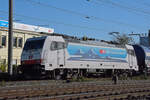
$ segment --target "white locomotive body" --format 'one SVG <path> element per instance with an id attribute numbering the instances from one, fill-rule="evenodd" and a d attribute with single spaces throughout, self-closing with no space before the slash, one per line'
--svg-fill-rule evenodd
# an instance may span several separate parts
<path id="1" fill-rule="evenodd" d="M 44 74 L 50 73 L 51 75 L 49 76 L 61 75 L 65 73 L 66 74 L 74 70 L 78 71 L 78 73 L 80 72 L 85 73 L 89 70 L 93 69 L 100 70 L 106 69 L 131 70 L 136 70 L 137 72 L 138 68 L 136 54 L 135 54 L 133 46 L 129 45 L 126 45 L 126 48 L 121 48 L 117 47 L 114 45 L 111 46 L 107 45 L 101 45 L 101 43 L 100 42 L 96 43 L 91 43 L 87 41 L 69 41 L 64 38 L 65 37 L 59 36 L 43 36 L 45 37 L 41 37 L 31 38 L 26 41 L 21 57 L 21 66 L 24 74 L 33 74 L 37 75 L 41 74 L 46 75 Z"/>

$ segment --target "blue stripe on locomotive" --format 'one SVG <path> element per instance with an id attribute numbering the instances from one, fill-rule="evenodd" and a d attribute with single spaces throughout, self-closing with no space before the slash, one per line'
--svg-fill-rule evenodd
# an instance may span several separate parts
<path id="1" fill-rule="evenodd" d="M 125 60 L 125 59 L 127 55 L 127 53 L 125 49 L 120 49 L 110 48 L 106 48 L 96 47 L 88 46 L 74 45 L 68 44 L 68 45 L 67 49 L 70 55 L 73 56 L 79 56 L 86 59 L 96 59 L 107 58 L 120 59 Z"/>

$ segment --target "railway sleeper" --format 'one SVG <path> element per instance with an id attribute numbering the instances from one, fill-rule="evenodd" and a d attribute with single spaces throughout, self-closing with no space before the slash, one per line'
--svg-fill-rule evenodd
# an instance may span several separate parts
<path id="1" fill-rule="evenodd" d="M 126 92 L 135 93 L 135 92 L 145 92 L 146 90 L 143 90 L 143 89 L 137 89 L 137 90 L 132 89 Z M 26 91 L 26 90 L 20 94 L 19 94 L 20 97 L 24 96 L 23 97 L 26 97 L 27 94 L 26 93 L 30 91 Z M 45 94 L 45 92 L 42 92 L 39 89 L 32 89 L 33 91 L 36 91 L 36 90 L 39 91 L 39 93 L 37 92 L 37 94 L 34 94 L 39 96 L 39 94 L 41 95 L 42 93 Z M 87 91 L 86 89 L 79 89 L 81 93 Z M 11 95 L 13 95 L 14 96 L 14 94 L 13 93 L 15 93 L 14 91 L 11 91 L 12 93 Z M 110 95 L 110 94 L 107 94 L 108 93 L 104 94 L 104 96 Z M 59 89 L 55 91 L 55 93 L 54 94 L 59 91 Z M 54 92 L 54 90 L 52 91 L 49 90 L 50 92 Z M 10 98 L 15 98 L 10 96 L 9 96 Z M 119 95 L 119 94 L 116 94 L 116 95 Z M 137 88 L 136 86 L 135 88 Z M 33 93 L 35 93 L 33 92 Z M 107 91 L 108 92 L 108 91 Z M 112 91 L 111 91 L 112 92 Z M 25 92 L 25 93 L 24 93 Z M 18 93 L 17 93 L 18 94 Z M 112 93 L 113 94 L 113 93 Z M 115 94 L 115 93 L 114 93 Z"/>
<path id="2" fill-rule="evenodd" d="M 15 98 L 20 96 L 24 96 L 25 94 L 25 92 L 15 92 L 13 93 L 9 93 L 3 94 L 2 93 L 0 97 L 3 98 L 9 98 L 7 99 Z"/>
<path id="3" fill-rule="evenodd" d="M 145 94 L 145 93 L 144 91 L 141 95 L 141 93 L 129 93 L 118 95 L 114 95 L 102 97 L 97 97 L 97 100 L 119 100 L 121 98 L 127 100 L 134 100 L 129 97 L 134 97 L 132 96 L 136 97 L 141 96 L 139 97 L 143 96 L 143 93 Z M 138 99 L 133 99 L 136 100 Z M 147 94 L 147 93 L 146 92 L 146 94 Z"/>
<path id="4" fill-rule="evenodd" d="M 93 97 L 102 96 L 102 94 L 105 94 L 105 95 L 103 95 L 104 97 L 107 97 L 108 96 L 109 97 L 110 94 L 108 94 L 108 92 L 107 93 L 97 93 L 97 95 L 94 96 L 92 92 L 92 95 L 89 95 L 89 94 L 84 94 L 84 95 L 81 95 L 77 97 L 78 98 L 84 99 L 84 98 L 93 98 Z M 66 100 L 65 98 L 70 98 L 70 96 L 68 97 L 65 96 L 65 98 L 64 97 L 62 98 L 62 97 L 59 97 L 59 99 L 58 99 L 58 96 L 56 100 L 59 100 L 59 99 L 61 100 L 64 100 L 65 99 Z M 114 97 L 118 96 L 119 94 L 114 96 Z M 60 99 L 60 98 L 62 98 L 62 99 Z M 109 91 L 112 92 L 112 91 Z M 95 94 L 95 93 L 94 93 Z M 107 95 L 106 95 L 107 94 Z M 74 96 L 73 97 L 74 97 Z M 71 97 L 72 98 L 72 97 Z M 76 98 L 76 97 L 75 97 Z M 64 99 L 63 99 L 64 98 Z"/>

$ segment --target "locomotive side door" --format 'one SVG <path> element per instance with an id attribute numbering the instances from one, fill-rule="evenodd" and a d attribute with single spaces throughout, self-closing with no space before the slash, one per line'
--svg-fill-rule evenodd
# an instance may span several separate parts
<path id="1" fill-rule="evenodd" d="M 63 42 L 57 42 L 57 66 L 59 67 L 63 67 L 65 63 L 65 43 Z"/>
<path id="2" fill-rule="evenodd" d="M 46 66 L 46 70 L 52 70 L 56 68 L 57 68 L 57 43 L 54 41 L 51 42 L 52 41 L 48 42 L 48 44 L 46 45 L 49 45 L 44 48 L 48 48 L 44 51 L 44 57 Z M 49 44 L 50 43 L 50 46 Z"/>

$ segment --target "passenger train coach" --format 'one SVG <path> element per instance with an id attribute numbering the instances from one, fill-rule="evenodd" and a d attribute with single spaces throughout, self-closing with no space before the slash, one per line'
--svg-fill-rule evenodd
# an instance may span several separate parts
<path id="1" fill-rule="evenodd" d="M 57 78 L 57 79 L 61 78 L 65 78 L 68 76 L 73 76 L 82 75 L 86 76 L 89 71 L 92 70 L 100 71 L 101 70 L 126 70 L 137 71 L 140 69 L 145 67 L 145 53 L 142 47 L 141 47 L 137 45 L 133 46 L 129 45 L 126 45 L 125 48 L 121 48 L 114 45 L 103 44 L 99 42 L 84 41 L 78 40 L 72 41 L 63 37 L 64 36 L 44 36 L 42 37 L 38 37 L 27 39 L 21 56 L 21 64 L 22 74 L 27 77 L 40 77 L 45 76 L 43 77 Z"/>

